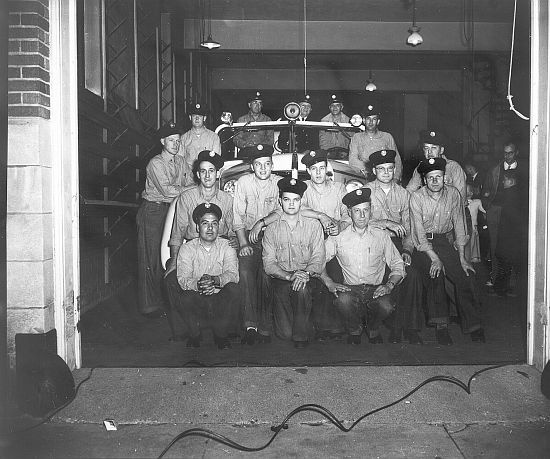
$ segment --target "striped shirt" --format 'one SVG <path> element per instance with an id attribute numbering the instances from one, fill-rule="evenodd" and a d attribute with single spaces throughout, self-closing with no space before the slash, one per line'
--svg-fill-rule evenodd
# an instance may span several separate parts
<path id="1" fill-rule="evenodd" d="M 455 161 L 442 156 L 447 162 L 445 172 L 445 185 L 451 185 L 459 191 L 462 198 L 464 201 L 466 198 L 466 175 L 459 163 Z M 414 171 L 412 176 L 406 188 L 411 193 L 415 191 L 423 186 L 421 177 L 417 166 Z"/>
<path id="2" fill-rule="evenodd" d="M 180 146 L 177 154 L 184 158 L 185 170 L 185 185 L 188 186 L 195 184 L 193 172 L 193 166 L 200 152 L 204 150 L 209 150 L 221 155 L 221 146 L 219 137 L 216 133 L 204 127 L 199 136 L 193 129 L 191 129 L 181 136 Z"/>
<path id="3" fill-rule="evenodd" d="M 208 251 L 199 238 L 196 238 L 189 242 L 182 245 L 178 253 L 177 260 L 177 276 L 178 282 L 183 290 L 191 290 L 198 291 L 197 281 L 205 274 L 220 277 L 220 287 L 225 286 L 228 282 L 238 283 L 239 279 L 237 252 L 230 246 L 228 240 L 217 238 Z"/>
<path id="4" fill-rule="evenodd" d="M 405 277 L 404 263 L 399 253 L 387 233 L 380 229 L 369 226 L 363 234 L 358 233 L 352 224 L 336 236 L 330 236 L 325 242 L 327 262 L 336 256 L 341 267 L 346 285 L 359 285 L 363 284 L 378 285 L 382 283 L 387 265 L 391 269 L 390 276 L 397 275 Z"/>
<path id="5" fill-rule="evenodd" d="M 342 202 L 343 196 L 347 193 L 344 184 L 330 180 L 326 181 L 320 193 L 315 187 L 311 180 L 306 180 L 307 188 L 302 197 L 302 205 L 319 212 L 323 213 L 339 222 L 342 221 L 351 221 L 346 207 Z"/>
<path id="6" fill-rule="evenodd" d="M 196 225 L 193 221 L 192 216 L 194 209 L 200 204 L 206 202 L 216 204 L 222 211 L 222 217 L 219 223 L 219 236 L 231 236 L 234 234 L 232 230 L 233 220 L 233 197 L 228 193 L 218 190 L 212 198 L 208 200 L 203 197 L 202 188 L 200 185 L 183 192 L 177 199 L 176 208 L 169 245 L 180 246 L 186 238 L 186 240 L 197 238 L 199 235 L 196 229 Z"/>
<path id="7" fill-rule="evenodd" d="M 342 134 L 336 127 L 335 130 L 321 130 L 319 133 L 319 148 L 327 150 L 334 147 L 348 148 L 350 141 L 350 139 Z M 330 113 L 322 118 L 320 122 L 324 122 L 349 123 L 349 117 L 342 112 L 337 116 L 335 117 Z"/>
<path id="8" fill-rule="evenodd" d="M 364 170 L 368 167 L 372 167 L 369 163 L 371 154 L 377 151 L 387 149 L 396 151 L 394 180 L 400 181 L 402 174 L 402 161 L 393 136 L 389 133 L 379 130 L 372 136 L 366 132 L 359 132 L 352 136 L 349 148 L 349 165 L 359 170 Z"/>
<path id="9" fill-rule="evenodd" d="M 145 188 L 142 194 L 143 199 L 154 202 L 165 202 L 169 203 L 184 190 L 185 180 L 185 174 L 183 160 L 180 156 L 170 154 L 165 150 L 151 159 L 146 168 L 146 177 Z"/>
<path id="10" fill-rule="evenodd" d="M 434 199 L 426 186 L 425 186 L 411 194 L 410 203 L 410 211 L 412 238 L 415 246 L 417 250 L 422 251 L 433 250 L 432 245 L 425 235 L 429 233 L 441 234 L 451 232 L 454 228 L 455 238 L 455 243 L 459 246 L 464 246 L 468 241 L 464 205 L 461 196 L 457 189 L 452 186 L 445 186 L 440 194 L 439 199 Z"/>
<path id="11" fill-rule="evenodd" d="M 278 220 L 267 227 L 262 241 L 264 270 L 269 276 L 277 272 L 275 266 L 289 272 L 297 270 L 302 270 L 318 274 L 322 273 L 325 265 L 325 250 L 323 230 L 321 225 L 317 220 L 305 218 L 300 215 L 296 225 L 292 230 L 287 221 L 287 215 L 283 214 Z"/>

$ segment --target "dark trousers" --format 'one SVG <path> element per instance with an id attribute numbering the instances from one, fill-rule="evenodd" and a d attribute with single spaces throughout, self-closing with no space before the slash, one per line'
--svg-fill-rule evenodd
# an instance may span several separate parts
<path id="1" fill-rule="evenodd" d="M 180 303 L 181 299 L 182 290 L 177 279 L 176 270 L 172 270 L 164 279 L 164 285 L 166 296 L 168 299 L 168 304 L 166 308 L 166 315 L 169 325 L 172 339 L 175 340 L 190 336 L 189 331 L 184 321 L 178 311 L 178 304 Z"/>
<path id="2" fill-rule="evenodd" d="M 439 257 L 443 264 L 446 273 L 432 279 L 429 274 L 431 260 L 425 252 L 415 251 L 413 255 L 413 264 L 421 274 L 426 292 L 426 298 L 428 313 L 428 322 L 433 325 L 443 325 L 449 323 L 449 305 L 445 287 L 445 276 L 454 284 L 456 295 L 455 301 L 464 333 L 469 333 L 481 328 L 480 311 L 480 304 L 475 289 L 473 272 L 467 277 L 462 268 L 458 253 L 444 235 L 436 235 L 432 241 L 433 249 Z"/>
<path id="3" fill-rule="evenodd" d="M 204 328 L 212 328 L 215 337 L 220 338 L 224 338 L 237 327 L 239 312 L 239 288 L 237 284 L 233 283 L 228 283 L 217 293 L 210 295 L 201 295 L 197 291 L 189 290 L 182 290 L 178 283 L 176 286 L 170 283 L 169 294 L 171 301 L 172 311 L 176 313 L 179 318 L 187 336 L 194 338 L 200 336 L 200 330 Z"/>
<path id="4" fill-rule="evenodd" d="M 320 332 L 341 333 L 344 329 L 338 312 L 334 306 L 334 295 L 330 293 L 324 284 L 320 281 L 316 279 L 312 279 L 310 283 L 313 303 L 312 308 L 312 314 L 314 326 L 316 331 Z M 336 257 L 326 263 L 326 270 L 328 275 L 334 282 L 343 283 L 343 276 L 341 268 Z"/>
<path id="5" fill-rule="evenodd" d="M 264 273 L 262 258 L 262 248 L 261 243 L 253 245 L 254 253 L 250 256 L 239 256 L 239 284 L 241 291 L 241 313 L 244 327 L 258 327 L 258 332 L 264 335 L 270 335 L 272 331 L 272 309 L 271 278 Z"/>
<path id="6" fill-rule="evenodd" d="M 396 305 L 392 317 L 393 318 L 392 325 L 397 330 L 403 329 L 408 330 L 421 330 L 425 321 L 423 309 L 423 289 L 422 276 L 412 264 L 405 267 L 406 272 L 406 276 L 402 282 L 394 288 L 391 295 Z M 391 238 L 400 253 L 402 254 L 402 240 L 399 238 Z"/>
<path id="7" fill-rule="evenodd" d="M 160 248 L 165 219 L 168 209 L 168 205 L 161 204 L 144 200 L 139 208 L 136 219 L 138 234 L 137 242 L 138 254 L 138 311 L 143 314 L 155 312 L 163 307 L 163 301 L 161 293 L 161 286 L 163 271 L 160 256 Z"/>
<path id="8" fill-rule="evenodd" d="M 487 210 L 486 214 L 486 218 L 488 229 L 490 241 L 491 269 L 492 273 L 491 274 L 492 279 L 494 280 L 498 269 L 498 260 L 496 254 L 496 249 L 498 240 L 500 221 L 502 211 L 502 207 L 498 205 L 491 205 Z"/>
<path id="9" fill-rule="evenodd" d="M 361 285 L 350 285 L 351 292 L 339 292 L 337 297 L 334 302 L 346 330 L 351 335 L 361 335 L 363 328 L 363 319 L 365 319 L 367 326 L 367 330 L 369 337 L 377 336 L 381 323 L 393 312 L 394 306 L 390 295 L 386 295 L 373 299 L 374 292 L 378 286 L 376 285 L 363 284 Z"/>
<path id="10" fill-rule="evenodd" d="M 296 291 L 292 290 L 292 282 L 278 279 L 272 279 L 273 293 L 273 313 L 275 333 L 279 338 L 287 340 L 300 341 L 307 341 L 313 326 L 310 321 L 310 315 L 312 307 L 312 299 L 309 282 L 304 289 Z"/>

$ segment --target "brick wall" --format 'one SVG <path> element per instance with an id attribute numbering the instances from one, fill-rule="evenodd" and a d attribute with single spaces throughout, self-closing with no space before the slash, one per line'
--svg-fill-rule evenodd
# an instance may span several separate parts
<path id="1" fill-rule="evenodd" d="M 50 114 L 49 55 L 49 0 L 9 0 L 8 5 L 9 10 L 8 81 L 8 116 L 13 117 L 34 117 L 49 118 Z"/>

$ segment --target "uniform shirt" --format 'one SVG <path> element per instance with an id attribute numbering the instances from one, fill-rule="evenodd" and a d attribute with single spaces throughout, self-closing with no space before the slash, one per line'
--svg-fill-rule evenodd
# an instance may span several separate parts
<path id="1" fill-rule="evenodd" d="M 393 136 L 389 133 L 378 130 L 375 135 L 371 135 L 366 132 L 361 132 L 357 133 L 352 137 L 349 148 L 349 165 L 357 169 L 362 170 L 372 166 L 368 163 L 370 159 L 370 155 L 375 152 L 386 149 L 396 151 L 395 166 L 395 172 L 394 177 L 396 181 L 400 181 L 402 174 L 402 161 Z"/>
<path id="2" fill-rule="evenodd" d="M 185 170 L 182 158 L 177 155 L 172 155 L 165 150 L 151 159 L 146 168 L 146 177 L 145 188 L 142 194 L 142 198 L 149 201 L 158 202 L 165 202 L 169 203 L 183 191 L 185 183 Z"/>
<path id="3" fill-rule="evenodd" d="M 199 153 L 204 150 L 209 150 L 221 155 L 221 146 L 219 137 L 216 133 L 206 128 L 204 128 L 199 135 L 192 129 L 183 134 L 181 138 L 178 154 L 184 158 L 185 168 L 185 185 L 189 186 L 194 184 L 193 167 L 194 163 L 198 157 Z"/>
<path id="4" fill-rule="evenodd" d="M 302 206 L 321 212 L 334 219 L 339 222 L 344 221 L 351 221 L 346 207 L 342 202 L 343 197 L 347 192 L 343 183 L 327 180 L 320 193 L 314 187 L 311 180 L 306 180 L 307 188 L 302 197 Z"/>
<path id="5" fill-rule="evenodd" d="M 278 202 L 279 190 L 276 183 L 283 177 L 272 174 L 265 180 L 259 180 L 254 173 L 250 173 L 239 178 L 235 184 L 235 190 L 233 204 L 233 228 L 235 232 L 241 229 L 250 230 L 258 220 L 268 215 L 278 207 Z"/>
<path id="6" fill-rule="evenodd" d="M 417 250 L 422 251 L 433 250 L 432 245 L 426 236 L 427 232 L 439 234 L 447 233 L 454 229 L 455 237 L 455 243 L 459 246 L 463 246 L 468 242 L 464 206 L 461 196 L 457 189 L 452 186 L 445 186 L 444 186 L 439 199 L 434 199 L 430 194 L 429 190 L 425 186 L 411 194 L 410 203 L 410 211 L 412 238 L 415 246 Z"/>
<path id="7" fill-rule="evenodd" d="M 390 220 L 404 226 L 406 230 L 406 235 L 403 239 L 403 249 L 408 250 L 411 254 L 414 247 L 411 236 L 411 228 L 409 206 L 410 195 L 408 191 L 393 181 L 387 195 L 381 187 L 379 182 L 376 180 L 367 184 L 366 187 L 371 189 L 371 221 L 374 225 L 376 221 L 385 220 Z M 387 231 L 390 237 L 395 236 Z"/>
<path id="8" fill-rule="evenodd" d="M 202 187 L 199 186 L 185 191 L 177 198 L 175 213 L 169 245 L 179 246 L 183 243 L 184 239 L 190 240 L 199 236 L 196 230 L 196 225 L 192 218 L 193 210 L 200 204 L 206 202 L 216 204 L 222 211 L 222 217 L 219 223 L 219 236 L 231 236 L 234 234 L 232 230 L 233 220 L 233 199 L 230 194 L 220 190 L 209 200 L 204 198 L 202 192 Z"/>
<path id="9" fill-rule="evenodd" d="M 445 185 L 451 185 L 459 191 L 462 198 L 464 201 L 466 198 L 466 175 L 461 166 L 455 161 L 442 156 L 447 162 L 445 172 Z M 420 174 L 417 166 L 414 171 L 412 176 L 406 188 L 411 193 L 415 191 L 423 186 Z"/>
<path id="10" fill-rule="evenodd" d="M 350 141 L 350 139 L 342 134 L 339 130 L 329 131 L 321 130 L 319 133 L 319 148 L 327 150 L 334 147 L 348 148 Z M 335 117 L 330 113 L 321 119 L 321 122 L 328 122 L 332 123 L 335 122 L 339 124 L 342 123 L 349 123 L 349 117 L 342 112 L 337 116 Z"/>
<path id="11" fill-rule="evenodd" d="M 242 148 L 249 146 L 254 146 L 260 144 L 264 144 L 273 145 L 274 141 L 274 130 L 266 130 L 248 131 L 244 130 L 237 134 L 233 139 L 234 143 L 237 147 Z M 272 121 L 270 117 L 264 114 L 260 114 L 256 119 L 249 113 L 238 118 L 237 123 L 258 122 L 267 122 Z"/>
<path id="12" fill-rule="evenodd" d="M 384 230 L 368 226 L 364 234 L 358 233 L 352 224 L 336 236 L 330 236 L 325 242 L 327 262 L 336 256 L 341 267 L 346 285 L 358 285 L 363 284 L 378 285 L 382 283 L 387 265 L 391 269 L 390 276 L 398 275 L 404 278 L 405 274 L 404 262 L 392 241 Z"/>
<path id="13" fill-rule="evenodd" d="M 212 245 L 208 251 L 199 237 L 189 242 L 182 245 L 178 253 L 177 260 L 177 277 L 179 284 L 183 290 L 191 290 L 198 291 L 197 282 L 204 274 L 215 275 L 220 276 L 220 287 L 225 286 L 228 282 L 238 283 L 239 279 L 237 252 L 229 244 L 227 240 L 219 238 Z"/>
<path id="14" fill-rule="evenodd" d="M 312 273 L 320 274 L 323 270 L 325 265 L 325 250 L 323 230 L 321 224 L 316 220 L 303 217 L 299 213 L 298 222 L 292 230 L 287 221 L 288 215 L 283 213 L 278 220 L 267 227 L 262 240 L 264 269 L 266 274 L 271 275 L 277 273 L 276 266 L 286 271 L 291 272 L 297 270 L 303 270 Z"/>

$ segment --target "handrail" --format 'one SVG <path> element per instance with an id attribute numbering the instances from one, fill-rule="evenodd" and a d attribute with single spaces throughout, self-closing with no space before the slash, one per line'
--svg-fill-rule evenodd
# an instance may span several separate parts
<path id="1" fill-rule="evenodd" d="M 137 208 L 141 205 L 139 203 L 135 203 L 120 201 L 94 200 L 83 198 L 81 198 L 81 203 L 85 205 L 101 206 L 116 207 L 124 207 Z"/>

